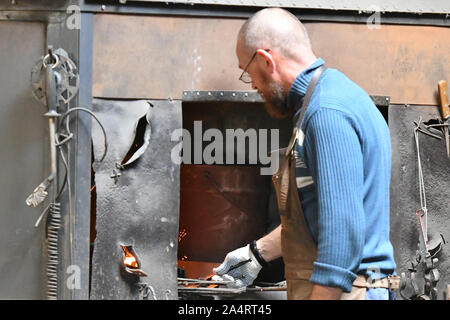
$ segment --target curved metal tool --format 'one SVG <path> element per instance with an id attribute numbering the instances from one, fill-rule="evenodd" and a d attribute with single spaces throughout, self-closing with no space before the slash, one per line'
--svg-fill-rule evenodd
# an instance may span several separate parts
<path id="1" fill-rule="evenodd" d="M 47 96 L 52 96 L 47 92 L 46 81 L 46 67 L 50 65 L 56 76 L 56 105 L 66 104 L 76 96 L 79 86 L 79 76 L 77 68 L 75 64 L 68 56 L 67 52 L 60 48 L 39 58 L 31 72 L 31 76 L 32 96 L 43 105 L 48 107 Z"/>

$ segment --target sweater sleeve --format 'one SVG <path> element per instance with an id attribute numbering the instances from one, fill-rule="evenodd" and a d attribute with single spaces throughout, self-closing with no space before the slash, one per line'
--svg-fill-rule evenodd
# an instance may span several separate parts
<path id="1" fill-rule="evenodd" d="M 341 111 L 329 108 L 323 108 L 312 115 L 307 124 L 305 136 L 305 142 L 306 161 L 316 186 L 317 197 L 318 249 L 318 257 L 314 264 L 313 271 L 310 281 L 321 285 L 341 288 L 345 292 L 351 292 L 352 284 L 356 277 L 356 272 L 362 258 L 365 235 L 365 219 L 363 203 L 363 159 L 361 145 L 354 123 L 351 118 Z"/>

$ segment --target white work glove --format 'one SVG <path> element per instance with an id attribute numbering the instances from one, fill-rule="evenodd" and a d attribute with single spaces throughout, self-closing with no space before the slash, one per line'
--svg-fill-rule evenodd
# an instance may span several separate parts
<path id="1" fill-rule="evenodd" d="M 251 251 L 249 245 L 246 245 L 227 254 L 222 264 L 212 270 L 216 273 L 211 280 L 216 281 L 233 281 L 226 286 L 232 287 L 245 287 L 251 285 L 258 275 L 262 267 Z M 232 268 L 243 261 L 249 261 L 234 269 Z"/>

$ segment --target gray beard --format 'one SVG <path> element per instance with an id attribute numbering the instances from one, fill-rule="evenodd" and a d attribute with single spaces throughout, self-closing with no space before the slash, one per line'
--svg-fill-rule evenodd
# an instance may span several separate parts
<path id="1" fill-rule="evenodd" d="M 268 113 L 272 118 L 279 119 L 283 119 L 289 116 L 292 116 L 292 110 L 289 110 L 287 103 L 287 96 L 284 92 L 284 88 L 280 85 L 279 85 L 274 82 L 270 82 L 269 87 L 271 90 L 271 97 L 265 97 L 265 108 Z"/>

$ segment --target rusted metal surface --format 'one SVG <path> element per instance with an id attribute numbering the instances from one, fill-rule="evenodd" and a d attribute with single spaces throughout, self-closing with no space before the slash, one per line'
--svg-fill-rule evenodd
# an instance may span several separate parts
<path id="1" fill-rule="evenodd" d="M 95 16 L 94 35 L 94 56 L 93 95 L 97 97 L 140 98 L 172 98 L 180 99 L 184 90 L 247 90 L 251 88 L 237 80 L 240 73 L 235 55 L 235 38 L 240 27 L 245 20 L 241 19 L 230 19 L 142 16 L 101 14 Z M 330 23 L 305 23 L 317 55 L 324 58 L 328 66 L 341 70 L 370 94 L 391 96 L 391 103 L 430 104 L 437 104 L 435 93 L 437 80 L 444 78 L 450 73 L 450 42 L 442 40 L 450 38 L 450 28 L 389 25 L 381 24 L 381 29 L 370 29 L 364 24 Z"/>
<path id="2" fill-rule="evenodd" d="M 295 8 L 287 6 L 283 6 L 293 13 L 302 21 L 361 23 L 365 24 L 369 21 L 373 21 L 374 17 L 381 16 L 384 24 L 413 25 L 450 26 L 450 19 L 433 3 L 432 9 L 435 12 L 426 13 L 422 4 L 417 13 L 412 9 L 404 13 L 399 10 L 387 11 L 385 6 L 377 6 L 371 1 L 368 6 L 363 4 L 360 5 L 362 9 L 355 10 L 348 7 L 348 4 L 343 4 L 339 1 L 340 6 L 347 6 L 347 10 L 343 9 L 337 10 L 336 6 L 326 6 L 316 10 L 312 6 L 303 8 Z M 146 15 L 195 17 L 240 18 L 245 19 L 249 17 L 262 7 L 257 6 L 233 5 L 211 5 L 207 4 L 187 5 L 182 3 L 164 2 L 127 2 L 125 6 L 119 2 L 113 2 L 106 4 L 91 2 L 91 0 L 80 0 L 79 4 L 82 12 L 99 13 L 127 14 Z M 313 5 L 309 1 L 307 5 Z M 291 2 L 295 6 L 296 2 Z"/>
<path id="3" fill-rule="evenodd" d="M 324 58 L 328 66 L 339 69 L 369 93 L 376 95 L 387 95 L 391 97 L 391 103 L 407 103 L 411 104 L 434 105 L 438 104 L 436 95 L 437 83 L 440 79 L 445 79 L 450 73 L 450 42 L 441 39 L 450 39 L 450 28 L 415 26 L 405 26 L 381 25 L 379 29 L 369 30 L 366 25 L 338 24 L 308 24 L 307 28 L 316 54 Z"/>
<path id="4" fill-rule="evenodd" d="M 179 224 L 180 234 L 185 234 L 179 238 L 178 259 L 183 260 L 209 262 L 222 262 L 227 253 L 246 244 L 264 235 L 267 227 L 267 215 L 270 186 L 270 176 L 262 176 L 257 166 L 224 166 L 202 165 L 181 165 L 180 201 L 180 217 Z"/>
<path id="5" fill-rule="evenodd" d="M 98 15 L 95 20 L 94 29 L 94 40 L 93 95 L 99 97 L 111 97 L 128 98 L 132 97 L 173 98 L 181 98 L 183 90 L 192 90 L 200 88 L 207 90 L 220 88 L 248 90 L 248 86 L 238 81 L 239 75 L 238 62 L 234 54 L 234 41 L 228 41 L 235 38 L 242 21 L 231 19 L 221 19 L 169 17 L 155 17 L 108 15 Z"/>

